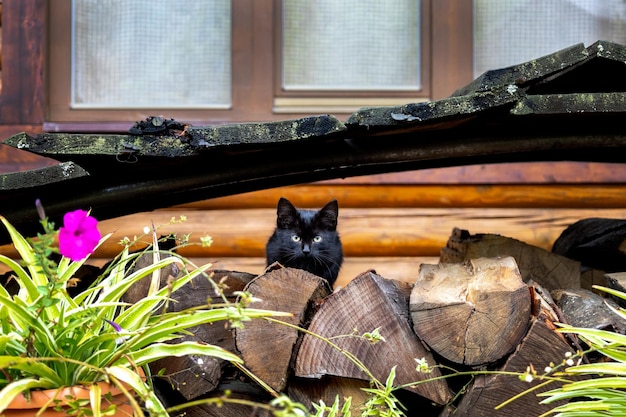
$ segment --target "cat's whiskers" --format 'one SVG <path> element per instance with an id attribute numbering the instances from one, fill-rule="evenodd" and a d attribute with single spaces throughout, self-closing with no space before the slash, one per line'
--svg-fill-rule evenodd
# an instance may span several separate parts
<path id="1" fill-rule="evenodd" d="M 281 198 L 278 203 L 277 214 L 277 227 L 266 245 L 267 265 L 277 261 L 284 266 L 302 269 L 326 279 L 331 286 L 336 279 L 343 260 L 342 245 L 336 230 L 338 211 L 338 206 L 336 200 L 331 201 L 318 211 L 312 210 L 297 210 L 287 199 Z"/>

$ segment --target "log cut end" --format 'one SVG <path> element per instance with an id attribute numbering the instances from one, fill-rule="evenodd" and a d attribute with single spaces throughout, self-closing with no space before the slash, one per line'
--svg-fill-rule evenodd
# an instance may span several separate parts
<path id="1" fill-rule="evenodd" d="M 370 371 L 372 376 L 384 382 L 392 368 L 397 365 L 395 383 L 402 384 L 422 380 L 440 375 L 438 369 L 427 375 L 417 372 L 414 365 L 406 366 L 406 364 L 414 364 L 416 358 L 423 358 L 431 365 L 435 363 L 434 358 L 421 343 L 411 328 L 409 322 L 408 301 L 412 285 L 398 281 L 388 280 L 371 272 L 366 272 L 353 280 L 344 288 L 334 293 L 324 301 L 310 325 L 308 330 L 329 340 L 335 346 L 317 337 L 305 335 L 298 353 L 295 365 L 295 375 L 300 377 L 315 378 L 328 375 L 358 379 L 369 380 L 371 377 L 345 355 L 344 351 L 351 352 Z M 452 396 L 447 384 L 442 381 L 434 381 L 409 388 L 410 390 L 438 404 L 445 404 Z M 379 330 L 385 341 L 375 343 L 362 336 L 375 330 Z"/>
<path id="2" fill-rule="evenodd" d="M 288 379 L 293 350 L 298 340 L 299 332 L 294 328 L 262 320 L 256 320 L 245 324 L 245 328 L 236 330 L 236 346 L 249 369 L 275 390 L 282 391 L 285 387 Z M 268 272 L 251 281 L 245 289 L 261 300 L 255 303 L 253 307 L 258 308 L 293 313 L 291 317 L 279 319 L 292 325 L 300 326 L 306 323 L 312 314 L 311 307 L 328 295 L 330 291 L 325 280 L 302 270 L 290 268 L 280 268 Z"/>
<path id="3" fill-rule="evenodd" d="M 417 335 L 434 350 L 449 360 L 461 364 L 475 366 L 496 362 L 513 350 L 526 331 L 531 313 L 531 300 L 527 286 L 523 282 L 513 257 L 497 259 L 481 258 L 458 264 L 423 265 L 416 283 L 411 293 L 410 308 L 414 329 Z"/>

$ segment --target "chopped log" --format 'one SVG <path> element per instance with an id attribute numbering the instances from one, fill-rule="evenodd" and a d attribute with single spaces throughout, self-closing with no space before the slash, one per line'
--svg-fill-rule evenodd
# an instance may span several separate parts
<path id="1" fill-rule="evenodd" d="M 609 273 L 626 271 L 626 220 L 620 219 L 596 218 L 586 218 L 568 226 L 556 240 L 553 246 L 553 252 L 581 262 L 584 266 L 601 270 Z"/>
<path id="2" fill-rule="evenodd" d="M 225 399 L 216 404 L 202 403 L 184 409 L 178 414 L 170 413 L 171 416 L 185 417 L 269 417 L 273 415 L 268 410 L 251 405 L 233 402 L 228 402 L 228 399 L 239 400 L 255 403 L 263 404 L 267 404 L 271 399 L 267 393 L 258 386 L 240 381 L 235 380 L 220 385 L 216 390 L 201 399 Z"/>
<path id="3" fill-rule="evenodd" d="M 626 175 L 626 166 L 618 165 L 594 166 L 594 176 L 585 171 L 590 169 L 582 164 L 568 163 L 550 163 L 550 176 L 556 175 L 561 179 L 554 179 L 555 183 L 544 183 L 548 166 L 538 163 L 489 165 L 488 170 L 481 166 L 455 167 L 387 175 L 379 177 L 366 176 L 344 180 L 275 188 L 183 204 L 179 208 L 198 210 L 270 208 L 274 210 L 279 197 L 286 197 L 297 207 L 322 207 L 325 203 L 334 198 L 341 202 L 342 208 L 383 208 L 392 206 L 396 208 L 461 208 L 525 208 L 529 209 L 544 208 L 623 208 L 626 204 L 626 188 L 621 184 L 611 184 L 617 178 L 621 181 Z M 573 184 L 575 180 L 589 180 L 594 177 L 594 183 Z M 604 175 L 599 171 L 603 168 L 607 171 Z M 429 182 L 423 185 L 420 181 Z"/>
<path id="4" fill-rule="evenodd" d="M 411 289 L 411 284 L 386 279 L 371 271 L 362 274 L 349 283 L 346 287 L 334 293 L 324 301 L 309 327 L 309 331 L 328 339 L 337 345 L 338 349 L 317 337 L 305 334 L 295 362 L 295 375 L 300 377 L 317 378 L 327 375 L 369 380 L 368 375 L 346 357 L 341 350 L 353 353 L 369 370 L 375 378 L 384 382 L 393 366 L 397 366 L 395 383 L 399 385 L 441 375 L 437 369 L 427 376 L 415 371 L 414 362 L 415 358 L 425 358 L 430 365 L 436 362 L 413 332 L 409 323 L 408 301 Z M 432 381 L 408 389 L 438 404 L 445 404 L 451 397 L 451 393 L 446 383 L 442 381 Z M 355 335 L 373 331 L 378 328 L 386 341 L 373 344 L 366 340 Z"/>
<path id="5" fill-rule="evenodd" d="M 337 395 L 342 405 L 343 405 L 345 398 L 351 398 L 351 405 L 350 410 L 353 415 L 360 415 L 360 407 L 367 401 L 368 397 L 366 392 L 361 389 L 370 387 L 369 382 L 364 380 L 333 377 L 329 376 L 319 379 L 300 378 L 294 377 L 290 378 L 287 389 L 287 393 L 292 400 L 297 401 L 305 405 L 309 405 L 314 402 L 318 404 L 321 400 L 327 405 L 333 405 L 335 398 Z"/>
<path id="6" fill-rule="evenodd" d="M 527 282 L 532 279 L 537 282 L 548 290 L 570 288 L 580 288 L 580 264 L 565 257 L 508 237 L 494 234 L 478 234 L 472 235 L 466 230 L 454 228 L 445 248 L 441 250 L 440 263 L 456 263 L 471 259 L 486 257 L 490 258 L 508 256 L 514 257 L 520 271 L 523 281 Z"/>
<path id="7" fill-rule="evenodd" d="M 568 324 L 578 327 L 601 329 L 612 331 L 622 334 L 626 331 L 626 320 L 610 309 L 612 308 L 618 308 L 617 303 L 612 299 L 608 298 L 604 298 L 597 294 L 585 289 L 577 289 L 573 290 L 556 290 L 552 292 L 553 296 Z"/>
<path id="8" fill-rule="evenodd" d="M 156 375 L 159 371 L 164 370 L 158 377 L 168 382 L 173 391 L 178 391 L 186 400 L 190 400 L 213 391 L 218 385 L 222 376 L 224 368 L 228 363 L 222 360 L 209 357 L 202 357 L 185 356 L 181 357 L 169 357 L 150 363 L 151 372 Z M 170 311 L 180 311 L 188 308 L 207 304 L 207 297 L 216 298 L 215 290 L 211 283 L 204 277 L 198 276 L 185 286 L 181 288 L 172 295 L 173 301 L 169 306 Z M 192 340 L 219 346 L 231 352 L 235 352 L 235 345 L 232 330 L 219 323 L 209 325 L 202 325 L 191 329 L 192 335 L 187 335 L 177 340 L 173 343 Z M 213 272 L 213 280 L 225 285 L 224 295 L 231 301 L 235 300 L 234 292 L 242 290 L 255 276 L 251 274 L 231 271 L 217 270 Z"/>
<path id="9" fill-rule="evenodd" d="M 248 369 L 270 386 L 277 391 L 282 391 L 285 387 L 289 375 L 293 349 L 298 339 L 299 332 L 292 328 L 262 320 L 256 320 L 245 324 L 245 328 L 236 330 L 236 345 Z M 262 300 L 253 304 L 257 308 L 293 313 L 292 317 L 279 319 L 292 325 L 301 326 L 308 322 L 312 313 L 309 308 L 317 303 L 331 292 L 325 280 L 310 273 L 302 270 L 290 268 L 279 268 L 268 272 L 251 281 L 246 288 L 253 296 Z"/>
<path id="10" fill-rule="evenodd" d="M 369 381 L 356 379 L 327 376 L 319 379 L 303 378 L 292 377 L 288 382 L 287 393 L 291 399 L 306 405 L 311 405 L 310 412 L 314 411 L 312 403 L 319 404 L 321 399 L 327 406 L 332 405 L 338 396 L 340 407 L 344 405 L 346 398 L 350 398 L 350 411 L 352 416 L 361 416 L 363 412 L 363 406 L 371 397 L 362 389 L 371 387 Z M 394 395 L 401 405 L 406 416 L 434 417 L 439 414 L 441 407 L 436 405 L 431 401 L 411 391 L 400 389 L 394 391 Z"/>
<path id="11" fill-rule="evenodd" d="M 422 265 L 418 279 L 411 293 L 410 308 L 414 331 L 431 349 L 452 362 L 472 366 L 484 365 L 498 361 L 514 349 L 525 334 L 528 327 L 531 314 L 531 300 L 527 286 L 523 283 L 515 261 L 511 256 L 500 259 L 480 258 L 457 264 Z"/>
<path id="12" fill-rule="evenodd" d="M 447 414 L 456 417 L 479 417 L 538 416 L 550 410 L 554 405 L 540 405 L 537 393 L 546 391 L 557 387 L 557 383 L 552 383 L 527 394 L 496 411 L 495 407 L 541 382 L 536 379 L 531 382 L 522 381 L 518 376 L 502 375 L 479 375 L 468 388 L 453 414 Z M 542 311 L 538 317 L 533 319 L 530 329 L 516 350 L 499 370 L 506 372 L 513 372 L 524 373 L 531 364 L 540 375 L 551 362 L 557 364 L 562 362 L 565 353 L 572 350 L 563 336 L 556 331 L 552 322 L 555 318 L 549 316 Z"/>
<path id="13" fill-rule="evenodd" d="M 597 269 L 583 269 L 581 272 L 581 287 L 588 290 L 597 292 L 598 291 L 592 287 L 596 285 L 606 286 L 607 282 L 605 272 Z"/>
<path id="14" fill-rule="evenodd" d="M 607 286 L 610 288 L 626 293 L 626 272 L 617 272 L 615 273 L 605 274 L 603 277 L 605 282 L 597 284 Z M 620 307 L 626 308 L 626 300 L 615 296 L 611 296 L 612 299 L 617 302 Z"/>
<path id="15" fill-rule="evenodd" d="M 207 404 L 202 404 L 185 409 L 184 414 L 185 417 L 243 417 L 241 416 L 250 417 L 270 417 L 272 414 L 267 410 L 242 404 L 226 403 L 221 405 Z"/>

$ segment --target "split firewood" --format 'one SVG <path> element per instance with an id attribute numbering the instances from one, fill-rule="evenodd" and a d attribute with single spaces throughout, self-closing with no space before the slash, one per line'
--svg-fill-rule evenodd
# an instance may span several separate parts
<path id="1" fill-rule="evenodd" d="M 184 410 L 184 416 L 187 417 L 262 417 L 271 417 L 272 415 L 268 410 L 247 405 L 232 403 L 225 403 L 219 406 L 212 403 L 212 405 L 202 404 L 191 407 Z"/>
<path id="2" fill-rule="evenodd" d="M 287 393 L 291 399 L 306 405 L 314 403 L 319 404 L 321 400 L 328 406 L 332 405 L 337 397 L 341 408 L 345 404 L 346 399 L 350 399 L 350 411 L 352 416 L 359 416 L 363 415 L 365 404 L 373 398 L 363 389 L 372 388 L 369 381 L 357 379 L 326 376 L 320 379 L 291 377 L 287 388 Z M 440 413 L 442 406 L 435 404 L 430 400 L 408 390 L 394 390 L 394 396 L 401 405 L 406 416 L 435 417 Z M 314 410 L 312 404 L 310 410 Z"/>
<path id="3" fill-rule="evenodd" d="M 603 275 L 604 281 L 598 285 L 603 285 L 618 291 L 626 293 L 626 272 L 617 272 Z M 615 296 L 610 297 L 621 307 L 626 308 L 626 300 Z"/>
<path id="4" fill-rule="evenodd" d="M 308 405 L 322 401 L 327 405 L 332 405 L 337 396 L 342 405 L 346 398 L 351 398 L 351 405 L 350 410 L 353 415 L 360 415 L 361 408 L 368 398 L 367 393 L 362 389 L 371 387 L 369 382 L 364 380 L 333 377 L 328 376 L 320 379 L 300 378 L 294 377 L 290 378 L 287 389 L 287 393 L 292 400 Z"/>
<path id="5" fill-rule="evenodd" d="M 510 257 L 498 259 L 480 258 L 456 264 L 421 265 L 418 279 L 411 293 L 410 308 L 415 333 L 433 350 L 447 359 L 455 363 L 473 366 L 482 365 L 499 361 L 516 347 L 528 328 L 531 312 L 531 300 L 528 288 L 523 282 L 514 259 Z"/>
<path id="6" fill-rule="evenodd" d="M 262 388 L 255 384 L 234 380 L 229 382 L 221 384 L 217 389 L 208 395 L 202 397 L 202 399 L 218 399 L 218 403 L 201 403 L 182 409 L 178 414 L 174 413 L 170 413 L 171 416 L 182 417 L 270 417 L 274 415 L 267 409 L 254 405 L 254 403 L 262 404 L 266 404 L 270 402 L 272 398 Z M 229 403 L 228 399 L 235 400 Z M 241 402 L 234 402 L 239 399 Z"/>
<path id="7" fill-rule="evenodd" d="M 219 385 L 226 362 L 212 357 L 183 356 L 163 358 L 150 364 L 151 372 L 167 382 L 172 390 L 178 391 L 187 401 L 212 391 Z M 215 288 L 206 277 L 198 276 L 189 283 L 172 294 L 173 301 L 169 305 L 169 311 L 178 311 L 207 304 L 208 297 L 214 300 L 219 298 Z M 231 352 L 235 351 L 233 332 L 225 323 L 215 323 L 208 325 L 202 325 L 191 329 L 191 334 L 178 339 L 172 343 L 186 341 L 197 341 L 222 347 Z M 237 297 L 232 293 L 242 290 L 256 275 L 231 271 L 217 270 L 212 272 L 212 281 L 222 283 L 224 294 L 228 300 L 234 302 Z"/>
<path id="8" fill-rule="evenodd" d="M 371 272 L 366 272 L 353 280 L 345 287 L 328 297 L 315 315 L 308 330 L 329 340 L 337 346 L 331 346 L 328 342 L 308 334 L 304 336 L 295 364 L 295 375 L 300 377 L 317 378 L 328 375 L 366 380 L 370 380 L 371 376 L 367 374 L 344 354 L 344 351 L 354 354 L 373 376 L 382 382 L 386 380 L 392 368 L 397 365 L 395 383 L 398 385 L 440 376 L 438 368 L 429 374 L 418 373 L 415 368 L 415 359 L 423 358 L 431 365 L 436 364 L 433 358 L 411 329 L 408 307 L 411 285 L 407 283 L 386 279 Z M 451 397 L 451 393 L 446 383 L 442 381 L 433 381 L 408 388 L 412 391 L 438 404 L 445 404 Z M 372 333 L 376 328 L 385 339 L 385 342 L 374 343 L 361 336 L 368 332 Z"/>
<path id="9" fill-rule="evenodd" d="M 284 389 L 289 375 L 292 353 L 299 336 L 298 330 L 282 325 L 263 320 L 255 320 L 245 323 L 245 328 L 236 330 L 236 345 L 247 367 L 257 376 L 275 390 L 280 391 Z M 325 280 L 310 273 L 302 270 L 290 268 L 279 268 L 271 271 L 254 279 L 246 288 L 253 296 L 262 300 L 254 303 L 255 308 L 265 309 L 293 313 L 292 317 L 280 318 L 281 321 L 300 327 L 310 320 L 312 313 L 310 306 L 314 305 L 330 293 L 330 289 Z"/>
<path id="10" fill-rule="evenodd" d="M 556 290 L 551 293 L 559 306 L 567 323 L 575 327 L 579 327 L 600 329 L 612 331 L 622 334 L 626 331 L 626 320 L 612 310 L 618 308 L 617 302 L 610 298 L 604 298 L 597 294 L 585 289 L 579 289 L 575 290 Z"/>
<path id="11" fill-rule="evenodd" d="M 557 239 L 553 246 L 553 252 L 581 262 L 586 267 L 597 269 L 607 272 L 621 272 L 626 271 L 626 220 L 620 219 L 594 218 L 587 218 L 574 223 L 567 227 Z"/>
<path id="12" fill-rule="evenodd" d="M 597 292 L 599 291 L 593 288 L 595 285 L 606 286 L 608 283 L 606 278 L 606 274 L 604 271 L 596 269 L 587 269 L 583 267 L 581 271 L 581 288 L 592 291 Z"/>
<path id="13" fill-rule="evenodd" d="M 536 378 L 529 382 L 523 380 L 517 375 L 478 375 L 467 389 L 455 410 L 448 409 L 447 415 L 457 417 L 479 417 L 538 416 L 550 410 L 556 404 L 546 405 L 539 404 L 540 398 L 535 394 L 559 387 L 557 382 L 551 383 L 527 394 L 506 405 L 499 409 L 495 407 L 542 382 Z M 535 371 L 540 375 L 544 373 L 546 368 L 552 364 L 559 364 L 565 359 L 565 353 L 572 350 L 563 335 L 557 332 L 552 322 L 556 319 L 542 310 L 538 317 L 533 317 L 532 323 L 527 334 L 523 339 L 516 350 L 509 357 L 503 366 L 497 370 L 507 372 L 516 372 L 520 374 Z"/>
<path id="14" fill-rule="evenodd" d="M 456 263 L 471 259 L 475 259 L 483 257 L 491 258 L 509 256 L 514 257 L 520 271 L 523 281 L 527 282 L 532 279 L 549 290 L 571 288 L 580 288 L 580 263 L 565 257 L 508 237 L 492 234 L 479 234 L 471 235 L 468 231 L 455 228 L 452 233 L 445 247 L 441 250 L 440 263 Z"/>

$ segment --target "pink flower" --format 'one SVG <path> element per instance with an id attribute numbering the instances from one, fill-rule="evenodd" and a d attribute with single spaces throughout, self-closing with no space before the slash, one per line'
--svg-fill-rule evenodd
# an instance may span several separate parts
<path id="1" fill-rule="evenodd" d="M 59 231 L 59 250 L 62 255 L 74 261 L 79 261 L 91 254 L 99 242 L 101 235 L 97 227 L 97 220 L 93 217 L 89 216 L 88 212 L 81 210 L 65 213 L 63 220 L 63 226 Z"/>

